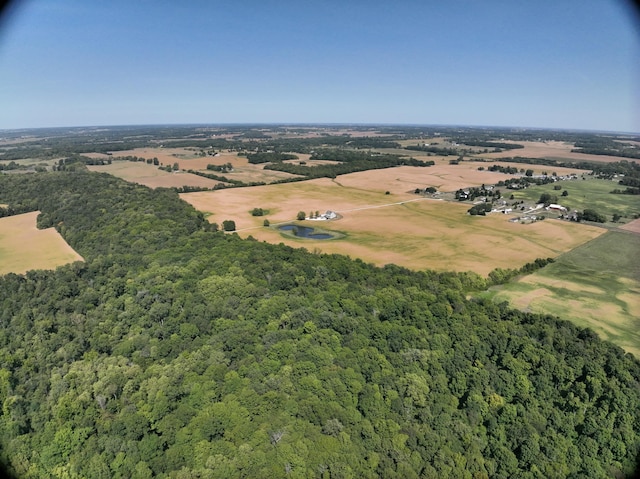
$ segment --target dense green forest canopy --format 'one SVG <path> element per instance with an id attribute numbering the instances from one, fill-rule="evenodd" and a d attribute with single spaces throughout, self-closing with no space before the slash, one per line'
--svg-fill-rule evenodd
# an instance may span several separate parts
<path id="1" fill-rule="evenodd" d="M 49 271 L 32 271 L 24 275 L 9 274 L 0 279 L 0 459 L 16 477 L 145 477 L 204 478 L 266 477 L 343 478 L 619 477 L 632 474 L 640 451 L 640 363 L 617 346 L 599 340 L 593 332 L 552 317 L 519 312 L 489 302 L 466 300 L 468 290 L 485 288 L 486 282 L 475 274 L 415 272 L 394 266 L 379 268 L 340 255 L 322 255 L 212 231 L 203 216 L 168 189 L 150 189 L 77 168 L 66 171 L 0 177 L 0 199 L 11 211 L 40 210 L 40 227 L 54 226 L 86 260 Z"/>

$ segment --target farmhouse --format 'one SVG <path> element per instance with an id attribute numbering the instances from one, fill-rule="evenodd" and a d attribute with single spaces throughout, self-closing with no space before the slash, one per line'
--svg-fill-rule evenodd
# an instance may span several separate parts
<path id="1" fill-rule="evenodd" d="M 331 220 L 337 218 L 337 214 L 334 211 L 328 210 L 323 214 L 321 214 L 316 217 L 308 218 L 305 219 L 312 220 L 321 220 L 319 221 L 327 220 Z"/>
<path id="2" fill-rule="evenodd" d="M 558 204 L 549 204 L 549 206 L 545 208 L 548 210 L 557 211 L 567 212 L 567 208 L 562 206 Z"/>

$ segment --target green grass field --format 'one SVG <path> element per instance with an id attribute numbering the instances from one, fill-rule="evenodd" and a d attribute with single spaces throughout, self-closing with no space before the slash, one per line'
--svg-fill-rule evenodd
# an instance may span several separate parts
<path id="1" fill-rule="evenodd" d="M 533 186 L 523 190 L 513 192 L 514 200 L 537 201 L 542 193 L 547 193 L 557 196 L 558 202 L 570 210 L 582 211 L 586 208 L 590 208 L 606 216 L 607 220 L 611 221 L 613 214 L 621 215 L 623 222 L 628 222 L 636 215 L 640 215 L 640 197 L 632 195 L 614 194 L 609 193 L 616 188 L 624 190 L 626 187 L 618 185 L 617 181 L 598 179 L 583 179 L 562 181 L 542 186 Z M 560 196 L 564 190 L 568 191 L 568 197 Z M 559 185 L 562 189 L 554 190 L 554 185 Z"/>
<path id="2" fill-rule="evenodd" d="M 611 231 L 561 256 L 553 263 L 533 274 L 521 278 L 516 282 L 494 288 L 488 293 L 496 302 L 507 301 L 513 306 L 526 311 L 556 315 L 584 327 L 590 327 L 602 337 L 615 343 L 640 358 L 640 263 L 636 260 L 640 255 L 640 235 Z"/>

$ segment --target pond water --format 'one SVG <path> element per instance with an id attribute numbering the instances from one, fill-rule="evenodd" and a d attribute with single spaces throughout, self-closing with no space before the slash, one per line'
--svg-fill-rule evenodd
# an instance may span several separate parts
<path id="1" fill-rule="evenodd" d="M 292 225 L 284 225 L 279 227 L 280 230 L 287 231 L 292 231 L 294 235 L 299 237 L 319 240 L 330 239 L 334 237 L 331 234 L 323 233 L 314 233 L 314 228 L 304 226 Z"/>

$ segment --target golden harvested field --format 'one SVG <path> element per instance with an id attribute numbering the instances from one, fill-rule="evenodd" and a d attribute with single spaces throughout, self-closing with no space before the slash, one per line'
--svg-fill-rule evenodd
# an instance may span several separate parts
<path id="1" fill-rule="evenodd" d="M 209 173 L 219 174 L 230 179 L 239 180 L 248 183 L 260 182 L 269 183 L 288 178 L 295 178 L 299 176 L 284 172 L 268 170 L 264 169 L 265 164 L 252 164 L 248 162 L 247 158 L 243 156 L 239 156 L 235 153 L 221 153 L 219 156 L 196 159 L 182 162 L 178 162 L 182 168 L 190 168 L 205 171 L 208 164 L 221 165 L 231 163 L 234 171 L 226 173 L 217 173 L 214 171 L 209 171 Z M 298 160 L 294 160 L 294 162 L 304 161 L 309 155 L 296 154 L 301 158 Z"/>
<path id="2" fill-rule="evenodd" d="M 414 195 L 413 190 L 418 186 L 446 184 L 448 189 L 489 183 L 487 173 L 456 165 L 454 174 L 442 167 L 421 168 L 405 167 L 364 172 L 340 176 L 335 181 L 326 178 L 296 183 L 183 194 L 183 198 L 199 210 L 210 214 L 209 221 L 220 224 L 225 220 L 235 220 L 239 235 L 246 237 L 250 235 L 259 240 L 332 253 L 346 254 L 378 265 L 393 263 L 414 269 L 473 271 L 486 275 L 495 267 L 516 268 L 539 257 L 554 257 L 604 233 L 604 229 L 560 221 L 548 220 L 527 225 L 510 223 L 506 215 L 496 214 L 485 217 L 472 217 L 466 214 L 469 205 L 441 201 Z M 329 221 L 304 221 L 305 225 L 346 233 L 346 238 L 330 240 L 307 240 L 283 237 L 272 225 L 294 220 L 300 210 L 307 212 L 332 210 L 340 214 L 342 219 Z M 262 208 L 270 211 L 265 217 L 252 217 L 250 212 L 254 208 Z M 271 222 L 271 228 L 262 226 L 265 218 Z M 502 179 L 508 175 L 498 174 Z"/>
<path id="3" fill-rule="evenodd" d="M 235 153 L 221 152 L 216 156 L 207 156 L 203 157 L 196 155 L 195 151 L 182 148 L 157 148 L 140 148 L 132 150 L 113 152 L 113 156 L 135 156 L 147 159 L 156 158 L 165 165 L 171 165 L 178 163 L 179 168 L 185 170 L 196 170 L 210 173 L 247 183 L 260 182 L 268 183 L 287 178 L 297 177 L 297 175 L 276 171 L 264 170 L 264 164 L 250 164 L 246 157 L 239 156 Z M 223 165 L 231 162 L 235 171 L 227 173 L 222 173 L 214 171 L 207 171 L 207 165 Z M 107 159 L 108 155 L 96 154 L 88 154 L 85 156 Z M 200 186 L 189 182 L 188 186 Z M 216 180 L 206 180 L 218 184 Z M 136 181 L 130 178 L 124 178 L 130 181 Z M 174 186 L 185 186 L 183 185 L 170 185 Z M 298 155 L 302 158 L 305 155 Z"/>
<path id="4" fill-rule="evenodd" d="M 406 166 L 386 169 L 365 171 L 337 177 L 337 183 L 346 187 L 368 191 L 372 190 L 395 193 L 411 193 L 411 199 L 416 188 L 434 187 L 443 192 L 452 192 L 462 188 L 493 184 L 518 175 L 508 175 L 503 173 L 487 171 L 487 167 L 491 165 L 483 162 L 463 162 L 457 165 L 451 165 L 443 161 L 431 167 L 422 168 Z M 560 175 L 578 173 L 582 171 L 568 168 L 553 168 Z M 537 175 L 550 168 L 539 165 L 524 165 L 534 170 Z M 513 166 L 520 169 L 523 165 L 515 163 L 500 163 L 501 166 Z M 484 171 L 479 171 L 477 167 L 485 167 Z"/>
<path id="5" fill-rule="evenodd" d="M 50 228 L 42 230 L 37 229 L 36 223 L 39 212 L 33 212 L 24 214 L 2 218 L 0 220 L 0 276 L 11 272 L 21 274 L 34 269 L 52 269 L 71 262 L 84 260 L 64 240 L 54 228 Z"/>
<path id="6" fill-rule="evenodd" d="M 499 158 L 512 157 L 549 158 L 564 159 L 578 161 L 611 162 L 621 161 L 620 157 L 600 155 L 595 155 L 570 152 L 574 148 L 574 144 L 557 141 L 536 142 L 528 141 L 506 141 L 505 139 L 504 143 L 517 143 L 525 146 L 525 148 L 505 151 L 498 153 L 489 153 L 478 155 L 485 158 Z"/>
<path id="7" fill-rule="evenodd" d="M 151 188 L 164 187 L 174 187 L 191 186 L 212 188 L 220 182 L 188 173 L 182 172 L 170 173 L 160 169 L 156 166 L 151 165 L 141 162 L 115 161 L 110 165 L 92 165 L 88 166 L 89 171 L 104 172 L 128 181 L 144 185 Z"/>
<path id="8" fill-rule="evenodd" d="M 113 157 L 126 156 L 135 156 L 148 159 L 158 158 L 159 162 L 164 165 L 172 165 L 177 161 L 199 158 L 195 150 L 184 148 L 158 148 L 138 148 L 130 150 L 112 152 Z"/>

